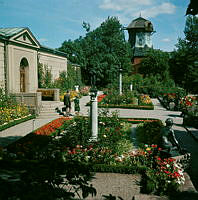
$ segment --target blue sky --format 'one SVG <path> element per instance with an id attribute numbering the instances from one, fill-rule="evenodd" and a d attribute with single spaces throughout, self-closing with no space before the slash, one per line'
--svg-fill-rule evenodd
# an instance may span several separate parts
<path id="1" fill-rule="evenodd" d="M 0 0 L 0 27 L 4 28 L 9 27 L 28 27 L 41 44 L 53 48 L 59 48 L 64 41 L 69 39 L 73 40 L 85 35 L 85 31 L 82 27 L 83 21 L 90 23 L 92 30 L 99 26 L 109 16 L 117 16 L 123 26 L 127 26 L 130 22 L 141 15 L 152 22 L 156 31 L 152 38 L 154 48 L 160 49 L 166 51 L 172 51 L 175 47 L 178 37 L 184 38 L 183 32 L 185 24 L 185 13 L 189 0 Z M 126 40 L 128 36 L 126 32 Z"/>

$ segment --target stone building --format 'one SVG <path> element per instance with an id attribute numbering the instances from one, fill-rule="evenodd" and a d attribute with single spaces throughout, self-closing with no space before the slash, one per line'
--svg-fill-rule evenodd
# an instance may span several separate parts
<path id="1" fill-rule="evenodd" d="M 17 96 L 22 96 L 23 101 L 29 97 L 29 100 L 25 100 L 27 104 L 33 103 L 35 99 L 40 99 L 38 92 L 38 62 L 48 67 L 51 71 L 53 79 L 58 78 L 61 71 L 67 71 L 67 61 L 66 54 L 57 50 L 45 47 L 41 45 L 28 28 L 0 28 L 0 87 L 5 89 L 9 93 L 14 94 Z"/>
<path id="2" fill-rule="evenodd" d="M 135 19 L 130 23 L 126 29 L 127 31 L 128 29 L 129 38 L 129 42 L 131 46 L 133 54 L 132 63 L 136 73 L 138 72 L 138 68 L 141 61 L 145 56 L 148 49 L 153 47 L 151 37 L 154 32 L 153 26 L 151 22 L 150 21 L 145 19 L 140 16 L 136 19 Z"/>

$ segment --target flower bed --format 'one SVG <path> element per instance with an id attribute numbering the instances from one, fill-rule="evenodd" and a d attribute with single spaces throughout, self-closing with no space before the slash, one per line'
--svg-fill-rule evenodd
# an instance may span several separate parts
<path id="1" fill-rule="evenodd" d="M 26 116 L 25 116 L 21 118 L 15 119 L 14 120 L 9 122 L 10 123 L 5 123 L 1 125 L 0 126 L 0 131 L 2 131 L 6 129 L 21 123 L 35 118 L 35 115 L 28 114 L 30 115 Z"/>
<path id="2" fill-rule="evenodd" d="M 104 104 L 100 105 L 99 103 L 98 107 L 101 108 L 118 108 L 129 109 L 133 109 L 148 110 L 154 110 L 154 106 L 144 106 L 129 104 L 123 105 L 125 104 L 121 105 L 109 104 Z"/>
<path id="3" fill-rule="evenodd" d="M 179 186 L 183 183 L 183 176 L 181 167 L 175 164 L 174 160 L 162 160 L 160 157 L 160 149 L 155 145 L 146 146 L 142 149 L 135 149 L 130 140 L 130 125 L 125 121 L 119 119 L 115 112 L 110 117 L 108 113 L 104 113 L 99 118 L 99 129 L 98 142 L 88 142 L 91 135 L 88 118 L 76 117 L 72 119 L 68 118 L 62 118 L 55 120 L 16 142 L 14 146 L 12 145 L 8 146 L 7 150 L 18 159 L 29 159 L 36 160 L 46 158 L 50 160 L 56 158 L 63 159 L 64 162 L 80 162 L 93 167 L 89 169 L 93 171 L 128 173 L 142 173 L 142 183 L 141 181 L 142 188 L 145 188 L 147 193 L 164 194 L 168 194 L 169 192 L 177 190 Z"/>
<path id="4" fill-rule="evenodd" d="M 75 91 L 70 91 L 70 100 L 73 101 L 74 100 L 76 96 L 80 96 L 81 94 L 79 92 Z M 60 101 L 64 101 L 64 95 L 67 93 L 64 93 L 60 94 L 59 98 L 60 96 Z"/>
<path id="5" fill-rule="evenodd" d="M 144 148 L 144 153 L 145 157 L 144 160 L 146 164 L 147 169 L 142 173 L 142 180 L 141 182 L 142 188 L 141 192 L 146 193 L 153 193 L 159 195 L 172 195 L 172 193 L 179 189 L 180 185 L 184 184 L 185 180 L 184 176 L 184 172 L 181 165 L 177 163 L 176 164 L 176 160 L 172 158 L 162 159 L 159 156 L 159 151 L 160 153 L 161 149 L 157 148 L 157 145 L 150 145 L 152 146 L 145 145 Z"/>
<path id="6" fill-rule="evenodd" d="M 120 118 L 120 119 L 128 122 L 133 124 L 137 124 L 147 122 L 160 121 L 160 120 L 153 118 Z"/>
<path id="7" fill-rule="evenodd" d="M 64 123 L 66 121 L 72 119 L 68 117 L 62 117 L 57 119 L 56 119 L 41 127 L 34 131 L 33 132 L 34 134 L 39 135 L 46 135 L 48 136 L 52 134 L 56 134 L 57 130 L 59 130 Z"/>
<path id="8" fill-rule="evenodd" d="M 123 102 L 124 103 L 115 104 L 116 103 L 112 104 L 110 99 L 106 100 L 105 97 L 106 97 L 107 99 L 108 95 L 102 94 L 97 97 L 98 103 L 98 107 L 101 108 L 116 108 L 133 109 L 137 109 L 152 110 L 154 109 L 154 105 L 153 105 L 151 100 L 149 96 L 147 95 L 140 95 L 138 99 L 139 99 L 139 101 L 138 105 L 137 105 L 133 103 L 125 103 L 124 102 L 128 101 L 126 102 L 137 102 L 137 98 L 131 98 L 131 101 L 130 98 L 127 100 L 126 101 L 123 96 Z M 90 105 L 90 101 L 89 103 L 86 105 Z M 107 102 L 109 103 L 106 103 Z"/>
<path id="9" fill-rule="evenodd" d="M 59 133 L 63 127 L 64 126 L 64 122 L 71 119 L 71 118 L 66 117 L 62 117 L 52 121 L 45 125 L 30 133 L 18 140 L 11 144 L 10 144 L 6 147 L 8 151 L 9 151 L 16 154 L 19 158 L 24 157 L 31 158 L 32 160 L 32 155 L 35 155 L 35 153 L 41 152 L 43 149 L 44 148 L 48 145 L 52 138 L 51 136 L 52 136 Z"/>
<path id="10" fill-rule="evenodd" d="M 20 104 L 22 105 L 15 104 L 13 105 L 11 105 L 3 107 L 0 108 L 0 125 L 2 125 L 6 123 L 8 123 L 14 120 L 15 120 L 28 116 L 30 114 L 28 108 L 24 105 Z"/>

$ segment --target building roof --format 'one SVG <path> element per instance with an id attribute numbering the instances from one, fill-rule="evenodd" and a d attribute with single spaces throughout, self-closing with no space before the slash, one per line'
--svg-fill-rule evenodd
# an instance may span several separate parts
<path id="1" fill-rule="evenodd" d="M 134 20 L 128 25 L 126 29 L 144 29 L 146 31 L 153 32 L 153 27 L 152 23 L 148 20 L 145 19 L 140 16 L 141 17 L 139 17 Z"/>
<path id="2" fill-rule="evenodd" d="M 65 53 L 52 48 L 47 47 L 40 44 L 34 36 L 29 29 L 30 28 L 24 27 L 16 27 L 14 28 L 0 28 L 0 39 L 6 40 L 6 39 L 8 40 L 14 36 L 25 30 L 27 30 L 31 35 L 34 39 L 38 45 L 38 47 L 41 51 L 54 54 L 57 55 L 65 57 L 67 57 L 67 55 Z"/>
<path id="3" fill-rule="evenodd" d="M 0 36 L 2 36 L 6 38 L 9 38 L 19 33 L 25 29 L 27 28 L 21 27 L 16 28 L 18 27 L 15 28 L 0 28 Z"/>
<path id="4" fill-rule="evenodd" d="M 41 51 L 50 53 L 61 56 L 66 57 L 67 57 L 67 54 L 65 53 L 52 48 L 51 48 L 41 45 L 40 48 Z"/>

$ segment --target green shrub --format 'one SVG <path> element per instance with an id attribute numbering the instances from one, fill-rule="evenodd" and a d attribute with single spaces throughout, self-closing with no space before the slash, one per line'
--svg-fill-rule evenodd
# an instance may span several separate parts
<path id="1" fill-rule="evenodd" d="M 61 129 L 65 131 L 62 132 L 62 136 L 59 140 L 57 144 L 61 146 L 65 145 L 67 147 L 73 148 L 77 146 L 75 145 L 85 145 L 91 136 L 90 125 L 88 118 L 80 117 L 81 116 L 77 116 L 70 120 L 69 120 L 66 122 L 65 123 Z"/>
<path id="2" fill-rule="evenodd" d="M 161 141 L 161 130 L 164 125 L 163 124 L 159 119 L 158 121 L 146 122 L 142 124 L 139 124 L 136 131 L 136 136 L 139 143 L 147 144 L 152 145 L 150 144 L 155 144 L 160 145 Z"/>

